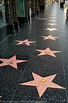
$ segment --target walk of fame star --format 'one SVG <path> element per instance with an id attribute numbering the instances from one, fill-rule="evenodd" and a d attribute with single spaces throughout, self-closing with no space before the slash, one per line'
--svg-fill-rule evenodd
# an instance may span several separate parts
<path id="1" fill-rule="evenodd" d="M 56 20 L 52 20 L 54 19 L 48 21 L 56 22 Z"/>
<path id="2" fill-rule="evenodd" d="M 38 18 L 38 20 L 46 20 L 46 18 Z"/>
<path id="3" fill-rule="evenodd" d="M 61 51 L 53 51 L 49 49 L 51 48 L 47 48 L 43 50 L 39 50 L 37 49 L 35 50 L 40 52 L 42 53 L 38 54 L 38 56 L 45 55 L 49 55 L 55 57 L 56 57 L 54 53 L 57 53 Z"/>
<path id="4" fill-rule="evenodd" d="M 48 23 L 48 25 L 57 25 L 54 23 Z"/>
<path id="5" fill-rule="evenodd" d="M 24 44 L 30 46 L 30 43 L 35 43 L 35 41 L 29 41 L 27 38 L 26 40 L 21 41 L 19 40 L 15 40 L 19 43 L 15 44 L 18 45 Z"/>
<path id="6" fill-rule="evenodd" d="M 52 20 L 57 18 L 53 17 L 50 17 L 51 20 L 52 18 Z"/>
<path id="7" fill-rule="evenodd" d="M 43 95 L 47 88 L 52 88 L 65 89 L 65 88 L 61 86 L 56 84 L 57 83 L 52 82 L 53 80 L 56 76 L 56 74 L 50 76 L 44 77 L 42 77 L 34 73 L 32 73 L 34 80 L 27 82 L 19 84 L 21 85 L 32 86 L 36 86 L 39 96 L 40 97 Z"/>
<path id="8" fill-rule="evenodd" d="M 42 36 L 44 39 L 43 40 L 47 39 L 52 40 L 57 40 L 55 39 L 60 37 L 54 37 L 50 35 L 48 36 Z"/>
<path id="9" fill-rule="evenodd" d="M 0 58 L 0 61 L 4 62 L 0 64 L 0 66 L 4 66 L 8 65 L 14 67 L 16 70 L 17 68 L 17 63 L 26 62 L 28 61 L 26 60 L 16 60 L 16 56 L 14 56 L 8 59 L 4 59 Z"/>
<path id="10" fill-rule="evenodd" d="M 46 29 L 43 30 L 55 31 L 58 29 L 55 28 L 48 28 Z"/>

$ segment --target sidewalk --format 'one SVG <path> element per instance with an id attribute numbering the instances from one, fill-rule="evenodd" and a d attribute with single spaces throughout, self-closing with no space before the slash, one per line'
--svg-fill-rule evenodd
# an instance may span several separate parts
<path id="1" fill-rule="evenodd" d="M 53 4 L 46 8 L 45 7 L 45 11 L 40 13 L 38 17 L 32 18 L 32 19 L 29 24 L 24 24 L 23 27 L 20 32 L 19 32 L 11 37 L 11 36 L 4 41 L 0 44 L 0 89 L 1 103 L 68 103 L 68 21 L 65 16 L 64 9 L 61 9 L 59 4 L 57 3 L 53 3 Z"/>

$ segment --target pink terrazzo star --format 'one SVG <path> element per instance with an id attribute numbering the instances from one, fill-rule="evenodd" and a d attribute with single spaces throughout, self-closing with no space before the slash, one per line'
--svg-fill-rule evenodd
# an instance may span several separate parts
<path id="1" fill-rule="evenodd" d="M 48 23 L 48 25 L 57 25 L 54 23 Z"/>
<path id="2" fill-rule="evenodd" d="M 26 62 L 28 60 L 16 60 L 16 56 L 14 56 L 8 59 L 4 59 L 0 58 L 0 61 L 4 62 L 0 64 L 0 66 L 4 66 L 8 65 L 14 67 L 16 70 L 17 68 L 17 63 Z"/>
<path id="3" fill-rule="evenodd" d="M 38 56 L 45 55 L 49 55 L 55 57 L 57 57 L 53 54 L 56 53 L 61 52 L 59 51 L 53 51 L 49 49 L 51 48 L 47 48 L 43 50 L 39 50 L 37 49 L 35 50 L 40 52 L 42 53 L 38 54 Z"/>
<path id="4" fill-rule="evenodd" d="M 48 28 L 46 29 L 43 30 L 55 31 L 58 29 L 55 28 Z"/>
<path id="5" fill-rule="evenodd" d="M 54 19 L 48 21 L 56 22 L 56 20 L 52 20 Z"/>
<path id="6" fill-rule="evenodd" d="M 53 88 L 66 89 L 64 87 L 60 86 L 53 82 L 52 82 L 56 75 L 57 74 L 45 77 L 42 77 L 34 73 L 32 73 L 34 80 L 27 82 L 19 84 L 22 85 L 33 86 L 37 86 L 36 87 L 40 98 L 46 90 L 48 88 Z"/>
<path id="7" fill-rule="evenodd" d="M 24 44 L 30 46 L 30 43 L 35 43 L 35 41 L 28 41 L 28 39 L 27 39 L 23 41 L 15 40 L 19 43 L 15 44 L 18 45 Z"/>
<path id="8" fill-rule="evenodd" d="M 38 20 L 46 20 L 46 18 L 38 18 Z"/>
<path id="9" fill-rule="evenodd" d="M 50 39 L 48 40 L 57 40 L 55 39 L 60 37 L 54 37 L 50 35 L 48 36 L 41 36 L 45 39 L 42 40 Z"/>
<path id="10" fill-rule="evenodd" d="M 52 18 L 52 20 L 57 18 L 53 17 L 50 17 L 51 20 Z"/>

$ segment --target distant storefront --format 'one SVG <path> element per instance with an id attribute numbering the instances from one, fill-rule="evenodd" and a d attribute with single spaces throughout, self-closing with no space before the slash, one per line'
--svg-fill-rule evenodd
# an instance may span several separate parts
<path id="1" fill-rule="evenodd" d="M 5 20 L 5 9 L 4 4 L 4 0 L 0 0 L 0 23 L 3 22 L 4 24 Z"/>

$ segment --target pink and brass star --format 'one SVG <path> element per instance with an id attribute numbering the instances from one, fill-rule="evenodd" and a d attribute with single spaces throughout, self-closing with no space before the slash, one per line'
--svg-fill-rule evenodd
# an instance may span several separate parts
<path id="1" fill-rule="evenodd" d="M 35 50 L 40 52 L 42 53 L 38 54 L 38 56 L 45 55 L 49 55 L 55 57 L 56 57 L 54 53 L 57 53 L 61 51 L 53 51 L 49 49 L 51 48 L 47 48 L 43 50 L 39 50 L 37 49 Z"/>
<path id="2" fill-rule="evenodd" d="M 54 23 L 48 23 L 48 25 L 57 25 Z"/>
<path id="3" fill-rule="evenodd" d="M 51 20 L 52 18 L 52 20 L 57 18 L 53 17 L 50 17 Z"/>
<path id="4" fill-rule="evenodd" d="M 53 88 L 66 89 L 64 87 L 60 86 L 53 82 L 52 83 L 53 80 L 56 76 L 56 74 L 50 76 L 44 77 L 42 77 L 34 73 L 32 73 L 34 80 L 27 82 L 19 84 L 21 85 L 32 86 L 36 86 L 39 96 L 40 97 L 43 95 L 47 88 Z"/>
<path id="5" fill-rule="evenodd" d="M 50 39 L 48 40 L 57 40 L 55 39 L 60 37 L 54 37 L 50 35 L 48 36 L 41 36 L 45 39 L 42 40 Z"/>
<path id="6" fill-rule="evenodd" d="M 38 20 L 46 20 L 46 18 L 38 18 Z"/>
<path id="7" fill-rule="evenodd" d="M 52 20 L 54 19 L 48 21 L 56 22 L 56 20 Z"/>
<path id="8" fill-rule="evenodd" d="M 19 45 L 24 44 L 30 46 L 30 43 L 35 43 L 35 41 L 30 41 L 27 39 L 22 41 L 16 40 L 18 43 L 15 45 Z"/>
<path id="9" fill-rule="evenodd" d="M 55 28 L 48 28 L 46 29 L 43 30 L 55 31 L 58 29 Z"/>
<path id="10" fill-rule="evenodd" d="M 17 63 L 26 62 L 28 61 L 26 60 L 18 60 L 17 61 L 16 56 L 14 56 L 8 59 L 4 59 L 0 58 L 0 62 L 1 61 L 3 62 L 0 64 L 0 68 L 2 66 L 10 65 L 9 66 L 15 67 L 13 68 L 17 69 Z"/>

